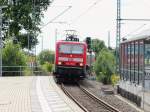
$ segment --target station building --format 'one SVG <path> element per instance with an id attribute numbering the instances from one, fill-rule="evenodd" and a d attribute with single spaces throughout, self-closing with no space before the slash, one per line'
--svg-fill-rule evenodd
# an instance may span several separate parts
<path id="1" fill-rule="evenodd" d="M 150 31 L 145 31 L 141 34 L 137 35 L 134 37 L 130 39 L 122 41 L 120 45 L 120 75 L 121 79 L 119 83 L 118 89 L 118 93 L 132 101 L 138 105 L 138 106 L 143 107 L 144 107 L 146 103 L 150 107 L 150 66 Z"/>

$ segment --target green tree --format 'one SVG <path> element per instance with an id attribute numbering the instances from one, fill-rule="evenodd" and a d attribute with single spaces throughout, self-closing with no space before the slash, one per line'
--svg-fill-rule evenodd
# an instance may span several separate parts
<path id="1" fill-rule="evenodd" d="M 21 50 L 20 45 L 16 44 L 13 44 L 13 43 L 9 41 L 8 43 L 7 41 L 5 48 L 3 50 L 3 54 L 2 52 L 3 61 L 2 59 L 3 63 L 3 67 L 4 66 L 3 70 L 6 71 L 10 71 L 8 72 L 13 71 L 17 71 L 21 69 L 18 67 L 6 67 L 9 66 L 26 66 L 26 57 L 23 51 Z M 14 73 L 10 74 L 5 73 L 2 75 L 18 75 Z"/>
<path id="2" fill-rule="evenodd" d="M 104 41 L 97 39 L 92 39 L 92 45 L 91 46 L 92 50 L 96 53 L 96 58 L 97 56 L 102 49 L 105 48 L 106 48 Z"/>
<path id="3" fill-rule="evenodd" d="M 7 8 L 3 9 L 3 12 L 4 20 L 9 22 L 9 23 L 7 28 L 3 30 L 3 37 L 6 38 L 14 38 L 18 40 L 18 42 L 22 43 L 26 43 L 28 42 L 27 37 L 28 37 L 27 34 L 31 37 L 33 37 L 29 39 L 32 40 L 30 44 L 34 45 L 30 47 L 32 47 L 37 43 L 37 39 L 36 38 L 38 34 L 40 31 L 41 18 L 43 17 L 43 13 L 48 7 L 52 1 L 53 0 L 9 0 L 9 5 L 7 0 L 0 0 L 0 5 L 7 5 Z M 28 44 L 21 44 L 22 49 L 23 48 L 27 47 Z M 22 30 L 26 30 L 24 31 L 28 33 L 23 34 L 22 31 Z M 4 26 L 6 26 L 5 24 Z"/>
<path id="4" fill-rule="evenodd" d="M 53 64 L 54 62 L 54 52 L 52 52 L 54 51 L 44 50 L 39 54 L 38 59 L 40 64 L 42 65 L 47 62 Z"/>
<path id="5" fill-rule="evenodd" d="M 106 84 L 109 83 L 111 83 L 111 76 L 114 72 L 115 74 L 115 58 L 112 52 L 111 52 L 107 49 L 102 49 L 101 52 L 98 53 L 98 56 L 94 66 L 94 70 L 97 76 L 97 78 L 100 82 L 101 81 Z"/>

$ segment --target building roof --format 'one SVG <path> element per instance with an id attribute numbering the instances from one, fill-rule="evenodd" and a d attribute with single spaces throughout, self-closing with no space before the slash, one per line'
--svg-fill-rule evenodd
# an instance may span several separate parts
<path id="1" fill-rule="evenodd" d="M 121 42 L 122 43 L 133 42 L 131 41 L 141 40 L 150 39 L 150 29 L 148 30 L 142 31 L 142 32 L 136 35 L 132 36 L 132 38 L 126 40 Z"/>

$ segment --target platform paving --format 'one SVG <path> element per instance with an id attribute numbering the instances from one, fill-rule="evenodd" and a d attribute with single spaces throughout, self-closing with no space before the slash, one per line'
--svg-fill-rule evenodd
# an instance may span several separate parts
<path id="1" fill-rule="evenodd" d="M 33 76 L 29 77 L 1 77 L 0 80 L 0 112 L 83 112 L 74 102 L 67 97 L 55 83 L 52 77 L 53 76 Z"/>
<path id="2" fill-rule="evenodd" d="M 32 78 L 28 77 L 1 77 L 0 80 L 0 112 L 31 112 L 31 108 L 30 95 L 30 89 L 32 82 Z"/>

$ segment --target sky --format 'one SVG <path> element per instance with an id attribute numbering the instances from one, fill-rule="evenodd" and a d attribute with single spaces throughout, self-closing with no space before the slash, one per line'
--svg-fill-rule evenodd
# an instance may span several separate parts
<path id="1" fill-rule="evenodd" d="M 65 34 L 64 30 L 76 30 L 78 35 L 81 41 L 87 37 L 97 38 L 104 41 L 107 46 L 108 44 L 108 32 L 110 32 L 110 45 L 111 47 L 115 47 L 116 39 L 116 5 L 117 0 L 54 0 L 54 1 L 48 8 L 44 13 L 44 18 L 42 18 L 42 22 L 41 29 L 42 33 L 38 36 L 39 43 L 36 48 L 37 48 L 37 55 L 42 49 L 46 49 L 55 50 L 55 46 L 56 28 L 57 30 L 57 40 L 60 40 L 65 39 Z M 121 17 L 126 19 L 130 18 L 143 19 L 150 19 L 150 15 L 149 11 L 150 9 L 150 0 L 121 0 Z M 134 35 L 139 33 L 143 31 L 143 30 L 150 29 L 150 21 L 122 21 L 121 24 L 121 37 L 131 38 L 135 36 Z M 65 10 L 70 6 L 72 7 L 69 9 L 63 14 L 53 21 L 54 22 L 64 22 L 63 24 L 57 23 L 51 23 L 47 25 L 46 24 Z M 43 39 L 43 48 L 42 45 L 42 37 Z"/>

